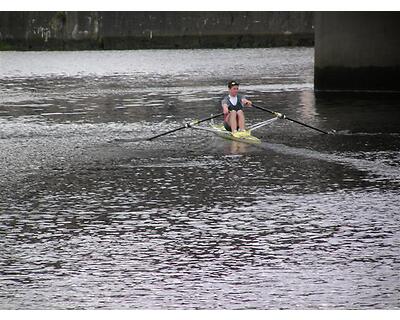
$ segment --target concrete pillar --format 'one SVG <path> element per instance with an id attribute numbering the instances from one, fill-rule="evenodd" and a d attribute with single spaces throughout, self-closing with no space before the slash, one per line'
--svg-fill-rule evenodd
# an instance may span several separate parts
<path id="1" fill-rule="evenodd" d="M 389 91 L 400 92 L 400 12 L 317 12 L 315 16 L 315 71 L 314 86 L 316 92 L 331 91 Z"/>

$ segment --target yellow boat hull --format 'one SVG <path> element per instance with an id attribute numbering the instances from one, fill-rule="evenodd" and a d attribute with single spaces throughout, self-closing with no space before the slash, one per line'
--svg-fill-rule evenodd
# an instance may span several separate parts
<path id="1" fill-rule="evenodd" d="M 226 130 L 223 124 L 221 125 L 212 125 L 213 131 L 219 136 L 226 139 L 236 141 L 252 144 L 260 144 L 261 140 L 254 136 L 250 134 L 245 136 L 239 137 L 237 137 L 233 136 L 231 132 Z"/>

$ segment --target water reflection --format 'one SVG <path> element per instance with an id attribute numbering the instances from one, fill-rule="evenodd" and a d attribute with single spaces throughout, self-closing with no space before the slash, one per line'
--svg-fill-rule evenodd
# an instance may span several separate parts
<path id="1" fill-rule="evenodd" d="M 398 109 L 392 99 L 378 101 L 359 98 L 314 99 L 312 88 L 312 50 L 308 49 L 227 50 L 52 53 L 18 53 L 13 67 L 4 68 L 0 83 L 5 90 L 0 99 L 0 233 L 0 307 L 9 309 L 94 308 L 106 309 L 165 308 L 231 309 L 326 308 L 350 309 L 371 308 L 398 308 L 398 248 L 399 156 Z M 184 130 L 151 142 L 141 139 L 217 112 L 227 75 L 242 79 L 243 89 L 257 103 L 323 129 L 337 129 L 339 134 L 326 136 L 282 120 L 255 133 L 264 142 L 257 146 L 228 141 L 197 131 Z M 245 115 L 250 124 L 270 117 L 260 110 L 249 109 Z M 26 55 L 37 58 L 32 67 L 26 65 Z M 75 63 L 58 65 L 60 56 Z M 99 67 L 99 58 L 106 61 Z M 159 60 L 166 68 L 159 68 Z"/>

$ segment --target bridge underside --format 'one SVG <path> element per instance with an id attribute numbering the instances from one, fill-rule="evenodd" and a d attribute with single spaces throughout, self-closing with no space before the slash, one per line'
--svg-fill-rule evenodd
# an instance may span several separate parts
<path id="1" fill-rule="evenodd" d="M 314 86 L 316 92 L 333 91 L 368 91 L 391 92 L 400 92 L 400 12 L 317 12 L 315 16 L 315 71 Z"/>

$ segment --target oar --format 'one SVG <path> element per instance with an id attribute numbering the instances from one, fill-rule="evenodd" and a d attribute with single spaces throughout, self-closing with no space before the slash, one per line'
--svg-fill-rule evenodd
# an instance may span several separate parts
<path id="1" fill-rule="evenodd" d="M 156 135 L 147 139 L 148 140 L 150 141 L 154 139 L 171 133 L 187 128 L 189 128 L 194 125 L 210 120 L 218 117 L 223 115 L 225 113 L 219 113 L 219 114 L 211 116 L 207 118 L 202 119 L 187 123 L 184 126 L 176 128 L 172 130 Z"/>
<path id="2" fill-rule="evenodd" d="M 265 108 L 258 106 L 253 103 L 252 103 L 251 107 L 252 106 L 256 108 L 270 113 L 273 114 L 278 117 L 283 119 L 287 119 L 288 120 L 304 126 L 315 130 L 325 134 L 329 134 L 329 132 L 325 131 L 315 127 L 309 125 L 288 117 L 287 116 L 282 114 Z"/>

